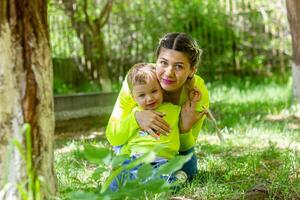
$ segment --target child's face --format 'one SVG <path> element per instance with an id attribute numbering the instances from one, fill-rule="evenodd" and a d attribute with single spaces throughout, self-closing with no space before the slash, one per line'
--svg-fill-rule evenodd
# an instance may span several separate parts
<path id="1" fill-rule="evenodd" d="M 132 94 L 134 99 L 141 108 L 145 110 L 153 110 L 157 108 L 162 102 L 163 101 L 163 97 L 162 90 L 157 79 L 151 79 L 149 80 L 148 80 L 147 84 L 141 84 L 133 86 L 132 90 Z"/>

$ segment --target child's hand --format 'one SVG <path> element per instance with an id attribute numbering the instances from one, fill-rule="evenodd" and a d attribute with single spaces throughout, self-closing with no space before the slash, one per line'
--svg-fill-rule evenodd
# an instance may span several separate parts
<path id="1" fill-rule="evenodd" d="M 159 137 L 157 133 L 162 134 L 167 136 L 170 131 L 170 127 L 168 123 L 163 119 L 163 117 L 165 114 L 155 111 L 151 110 L 146 110 L 142 111 L 139 111 L 135 112 L 135 117 L 138 124 L 141 129 L 147 132 L 151 135 L 156 138 L 160 138 Z"/>

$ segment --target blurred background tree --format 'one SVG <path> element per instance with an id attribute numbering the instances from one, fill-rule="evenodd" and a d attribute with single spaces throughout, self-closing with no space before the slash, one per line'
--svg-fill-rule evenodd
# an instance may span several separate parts
<path id="1" fill-rule="evenodd" d="M 136 62 L 155 62 L 155 49 L 160 38 L 167 32 L 185 32 L 193 36 L 198 42 L 204 53 L 198 72 L 207 81 L 226 78 L 227 75 L 267 77 L 276 74 L 290 72 L 289 61 L 291 54 L 291 44 L 284 0 L 253 1 L 245 0 L 230 1 L 226 0 L 192 0 L 188 1 L 174 0 L 158 0 L 154 1 L 136 0 L 122 0 L 106 1 L 94 0 L 74 1 L 50 1 L 49 12 L 50 32 L 53 54 L 54 71 L 55 75 L 54 86 L 55 93 L 65 93 L 87 91 L 109 91 L 109 82 L 113 82 L 112 91 L 118 90 L 128 69 Z M 101 26 L 96 24 L 101 20 L 106 23 Z M 99 81 L 103 77 L 107 82 Z M 104 14 L 100 13 L 106 13 L 104 18 L 100 19 Z"/>
<path id="2" fill-rule="evenodd" d="M 67 16 L 71 23 L 71 27 L 76 34 L 76 37 L 79 39 L 83 53 L 82 62 L 78 62 L 78 57 L 76 56 L 74 57 L 77 65 L 81 68 L 81 72 L 85 73 L 88 78 L 93 81 L 99 82 L 104 92 L 111 91 L 112 87 L 111 81 L 109 76 L 109 72 L 107 63 L 105 63 L 106 57 L 106 50 L 105 46 L 104 39 L 103 27 L 107 24 L 110 14 L 113 2 L 112 0 L 103 1 L 77 0 L 72 0 L 68 1 L 61 1 L 57 2 L 56 6 L 62 7 L 64 12 Z"/>
<path id="3" fill-rule="evenodd" d="M 293 86 L 293 96 L 296 103 L 300 106 L 300 2 L 296 0 L 287 0 L 286 3 L 287 4 L 288 18 L 290 26 L 291 33 L 292 39 L 292 47 L 293 51 L 292 56 L 292 66 Z"/>

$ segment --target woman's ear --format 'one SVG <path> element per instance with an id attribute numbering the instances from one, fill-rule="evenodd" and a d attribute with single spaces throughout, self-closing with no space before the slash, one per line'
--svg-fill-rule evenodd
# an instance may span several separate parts
<path id="1" fill-rule="evenodd" d="M 188 77 L 190 79 L 192 79 L 197 70 L 197 68 L 195 67 L 191 67 L 191 70 Z"/>

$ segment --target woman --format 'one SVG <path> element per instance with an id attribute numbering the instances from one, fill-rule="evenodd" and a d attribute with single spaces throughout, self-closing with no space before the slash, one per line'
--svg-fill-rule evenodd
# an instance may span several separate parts
<path id="1" fill-rule="evenodd" d="M 191 37 L 184 33 L 167 33 L 160 41 L 156 53 L 157 58 L 156 67 L 156 73 L 161 86 L 164 91 L 164 101 L 173 103 L 182 107 L 179 121 L 180 135 L 180 155 L 185 155 L 193 152 L 191 160 L 186 163 L 182 169 L 188 176 L 188 180 L 192 180 L 197 174 L 197 159 L 193 149 L 205 117 L 204 112 L 204 108 L 208 108 L 209 104 L 209 95 L 203 80 L 200 76 L 196 75 L 197 67 L 201 55 L 201 51 L 196 43 Z M 163 134 L 168 134 L 170 125 L 161 118 L 164 114 L 156 111 L 148 110 L 132 112 L 132 109 L 137 105 L 131 96 L 127 85 L 127 81 L 124 81 L 106 130 L 106 134 L 107 138 L 112 145 L 117 146 L 124 143 L 122 135 L 116 135 L 118 129 L 124 123 L 133 128 L 139 128 L 150 133 L 156 132 Z M 200 100 L 196 102 L 188 100 L 191 89 L 200 94 Z"/>

